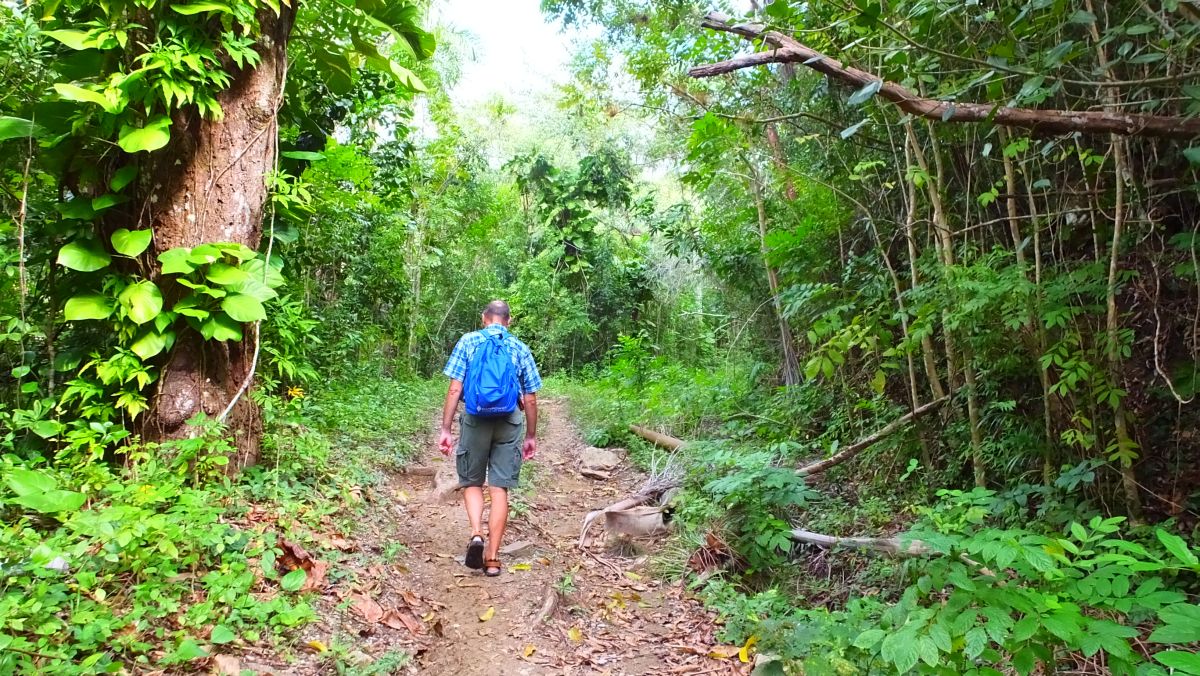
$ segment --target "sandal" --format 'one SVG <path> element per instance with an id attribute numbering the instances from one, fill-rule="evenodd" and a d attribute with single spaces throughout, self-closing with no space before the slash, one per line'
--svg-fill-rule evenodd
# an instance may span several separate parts
<path id="1" fill-rule="evenodd" d="M 471 569 L 478 570 L 484 567 L 483 553 L 484 549 L 484 541 L 481 535 L 475 534 L 470 538 L 464 559 L 464 565 Z"/>
<path id="2" fill-rule="evenodd" d="M 495 577 L 500 575 L 502 571 L 502 565 L 499 559 L 487 559 L 484 563 L 484 574 L 489 577 Z"/>

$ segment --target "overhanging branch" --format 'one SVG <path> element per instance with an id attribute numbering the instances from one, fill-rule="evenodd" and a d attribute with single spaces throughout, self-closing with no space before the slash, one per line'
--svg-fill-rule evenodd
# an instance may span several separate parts
<path id="1" fill-rule="evenodd" d="M 946 102 L 923 97 L 896 83 L 884 80 L 878 76 L 843 64 L 835 59 L 824 55 L 777 31 L 768 31 L 758 24 L 730 24 L 720 15 L 710 14 L 700 23 L 703 28 L 732 33 L 753 41 L 762 40 L 773 49 L 689 69 L 689 76 L 697 78 L 709 77 L 772 63 L 798 63 L 832 78 L 860 88 L 878 82 L 878 95 L 912 115 L 940 121 L 967 122 L 991 121 L 1000 125 L 1030 129 L 1046 133 L 1096 133 L 1173 138 L 1190 138 L 1200 135 L 1200 118 L 1122 113 L 1115 111 L 1079 111 L 1014 108 L 996 104 Z"/>

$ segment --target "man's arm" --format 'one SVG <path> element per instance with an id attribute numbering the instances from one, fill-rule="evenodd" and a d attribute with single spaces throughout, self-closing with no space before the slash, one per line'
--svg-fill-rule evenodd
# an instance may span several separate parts
<path id="1" fill-rule="evenodd" d="M 462 395 L 463 385 L 462 381 L 457 379 L 451 379 L 443 408 L 442 423 L 440 431 L 438 444 L 443 455 L 449 456 L 453 448 L 453 440 L 451 434 L 451 427 L 452 421 Z"/>
<path id="2" fill-rule="evenodd" d="M 536 393 L 530 393 L 523 396 L 524 408 L 526 419 L 526 434 L 522 452 L 523 458 L 527 460 L 531 458 L 535 455 L 537 449 L 536 438 L 536 431 L 538 418 L 537 399 Z"/>

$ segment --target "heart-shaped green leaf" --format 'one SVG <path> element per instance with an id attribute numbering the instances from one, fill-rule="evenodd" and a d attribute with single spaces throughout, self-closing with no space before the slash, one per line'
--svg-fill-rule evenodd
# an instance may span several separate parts
<path id="1" fill-rule="evenodd" d="M 223 263 L 218 262 L 210 265 L 204 273 L 206 279 L 212 283 L 224 286 L 236 285 L 245 281 L 250 277 L 247 271 L 240 268 Z"/>
<path id="2" fill-rule="evenodd" d="M 283 576 L 280 582 L 280 587 L 286 591 L 298 591 L 304 584 L 307 578 L 307 574 L 302 568 L 298 568 Z"/>
<path id="3" fill-rule="evenodd" d="M 252 296 L 244 294 L 231 294 L 222 300 L 221 307 L 231 318 L 239 322 L 248 322 L 259 321 L 266 318 L 265 311 L 261 302 Z"/>
<path id="4" fill-rule="evenodd" d="M 175 335 L 173 331 L 160 332 L 153 330 L 147 330 L 130 346 L 131 350 L 143 360 L 149 359 L 170 348 L 174 341 Z"/>
<path id="5" fill-rule="evenodd" d="M 149 120 L 142 128 L 137 128 L 126 125 L 122 126 L 118 141 L 118 145 L 127 153 L 150 152 L 166 146 L 170 139 L 170 133 L 168 129 L 171 124 L 171 120 L 168 116 L 162 115 Z"/>
<path id="6" fill-rule="evenodd" d="M 214 627 L 210 635 L 209 640 L 215 644 L 223 644 L 233 642 L 236 638 L 236 634 L 228 627 L 224 625 L 219 625 Z"/>
<path id="7" fill-rule="evenodd" d="M 147 229 L 132 231 L 125 228 L 121 228 L 112 233 L 111 240 L 114 250 L 126 256 L 135 257 L 144 252 L 150 245 L 152 238 L 152 230 Z"/>
<path id="8" fill-rule="evenodd" d="M 197 294 L 189 294 L 175 303 L 172 310 L 178 314 L 199 319 L 205 319 L 209 316 L 210 312 L 202 307 L 202 300 Z"/>
<path id="9" fill-rule="evenodd" d="M 191 255 L 191 249 L 184 247 L 176 247 L 159 254 L 158 259 L 161 264 L 161 272 L 164 274 L 188 274 L 194 271 L 197 267 L 189 259 Z"/>
<path id="10" fill-rule="evenodd" d="M 92 199 L 92 208 L 94 212 L 99 213 L 111 207 L 128 201 L 128 197 L 111 193 L 107 193 Z"/>
<path id="11" fill-rule="evenodd" d="M 160 290 L 153 282 L 144 280 L 127 286 L 118 296 L 118 300 L 126 310 L 130 319 L 138 324 L 143 324 L 155 318 L 162 309 L 163 300 Z"/>
<path id="12" fill-rule="evenodd" d="M 196 283 L 184 278 L 179 278 L 175 281 L 182 285 L 209 296 L 213 298 L 222 298 L 227 295 L 225 290 L 213 288 L 201 283 Z"/>
<path id="13" fill-rule="evenodd" d="M 60 249 L 57 259 L 58 264 L 77 271 L 89 272 L 101 269 L 111 264 L 111 256 L 95 240 L 85 239 L 83 240 L 76 240 L 65 245 Z"/>
<path id="14" fill-rule="evenodd" d="M 81 294 L 68 299 L 63 308 L 64 318 L 70 321 L 93 320 L 106 319 L 113 313 L 115 306 L 111 298 L 100 294 Z"/>
<path id="15" fill-rule="evenodd" d="M 213 315 L 200 325 L 200 332 L 205 339 L 223 341 L 231 340 L 240 341 L 243 337 L 240 324 L 222 312 Z"/>
<path id="16" fill-rule="evenodd" d="M 110 180 L 109 185 L 110 189 L 115 192 L 119 192 L 125 188 L 136 177 L 138 170 L 137 165 L 126 165 L 115 172 Z"/>
<path id="17" fill-rule="evenodd" d="M 197 246 L 191 249 L 191 253 L 188 260 L 195 265 L 204 265 L 213 263 L 221 259 L 223 251 L 215 245 L 206 243 Z"/>

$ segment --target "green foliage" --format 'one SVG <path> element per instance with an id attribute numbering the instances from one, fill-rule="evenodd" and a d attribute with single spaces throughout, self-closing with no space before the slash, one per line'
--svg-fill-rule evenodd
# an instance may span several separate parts
<path id="1" fill-rule="evenodd" d="M 231 481 L 224 470 L 234 450 L 211 422 L 197 421 L 196 435 L 182 441 L 125 446 L 125 467 L 90 465 L 83 471 L 17 464 L 10 454 L 3 461 L 0 512 L 9 526 L 0 535 L 0 670 L 81 674 L 188 663 L 231 641 L 267 645 L 316 616 L 299 591 L 305 580 L 304 570 L 278 570 L 274 562 L 282 553 L 278 539 L 303 537 L 286 529 L 316 528 L 329 514 L 361 508 L 344 489 L 381 482 L 380 469 L 411 455 L 416 431 L 425 426 L 432 395 L 427 385 L 365 380 L 290 402 L 269 402 L 274 430 L 264 442 L 266 461 Z M 265 532 L 243 519 L 251 507 L 307 516 L 297 524 L 273 523 Z M 331 461 L 334 446 L 340 449 L 337 463 Z"/>

